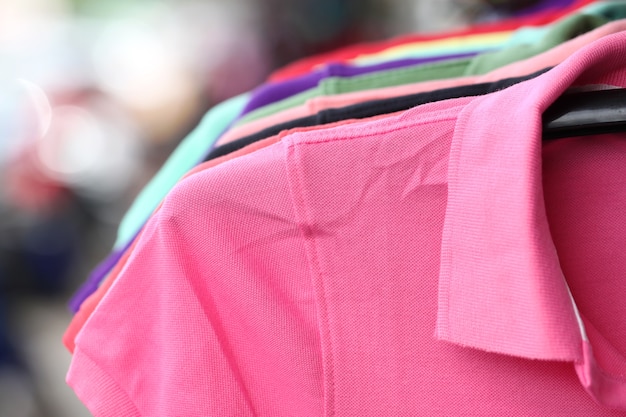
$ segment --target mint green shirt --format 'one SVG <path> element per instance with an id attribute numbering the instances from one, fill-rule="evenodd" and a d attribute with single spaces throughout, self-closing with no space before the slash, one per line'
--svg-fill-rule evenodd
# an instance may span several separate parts
<path id="1" fill-rule="evenodd" d="M 223 132 L 236 118 L 242 111 L 249 99 L 250 94 L 246 93 L 232 98 L 217 105 L 207 112 L 199 124 L 179 145 L 156 174 L 141 191 L 135 199 L 120 223 L 114 249 L 120 249 L 133 239 L 166 195 L 187 172 L 203 160 L 204 156 Z"/>

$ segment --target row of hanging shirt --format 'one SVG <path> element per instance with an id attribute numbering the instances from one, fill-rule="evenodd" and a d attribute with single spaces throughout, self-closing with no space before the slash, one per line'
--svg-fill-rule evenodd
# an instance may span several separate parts
<path id="1" fill-rule="evenodd" d="M 542 141 L 542 114 L 549 105 L 572 89 L 603 90 L 626 86 L 626 2 L 579 0 L 565 8 L 450 33 L 406 36 L 388 41 L 359 45 L 304 59 L 273 73 L 265 85 L 213 107 L 140 194 L 124 218 L 111 256 L 99 265 L 70 303 L 75 315 L 63 339 L 73 356 L 67 381 L 95 416 L 322 415 L 554 415 L 573 416 L 622 415 L 626 408 L 626 180 L 626 142 L 620 133 Z"/>

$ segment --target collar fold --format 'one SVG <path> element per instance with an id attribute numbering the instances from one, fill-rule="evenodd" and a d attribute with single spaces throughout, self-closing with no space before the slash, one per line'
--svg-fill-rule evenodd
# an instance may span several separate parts
<path id="1" fill-rule="evenodd" d="M 626 87 L 626 31 L 607 36 L 587 46 L 547 73 L 499 92 L 473 100 L 459 115 L 451 148 L 448 178 L 448 203 L 444 223 L 440 272 L 436 337 L 441 340 L 472 348 L 531 359 L 571 361 L 576 363 L 579 376 L 587 391 L 599 402 L 626 409 L 626 390 L 622 381 L 605 379 L 595 363 L 573 300 L 568 289 L 550 233 L 543 198 L 541 156 L 542 129 L 541 118 L 543 111 L 571 86 L 602 83 Z"/>

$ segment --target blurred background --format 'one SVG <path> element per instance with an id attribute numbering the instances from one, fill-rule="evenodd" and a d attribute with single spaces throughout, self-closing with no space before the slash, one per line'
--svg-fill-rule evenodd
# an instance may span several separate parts
<path id="1" fill-rule="evenodd" d="M 60 339 L 71 317 L 66 305 L 71 294 L 112 247 L 119 220 L 134 197 L 211 105 L 255 87 L 274 69 L 299 58 L 357 42 L 382 39 L 409 32 L 424 32 L 456 28 L 479 21 L 499 19 L 535 1 L 407 0 L 1 0 L 0 11 L 0 417 L 86 416 L 90 415 L 64 382 L 70 359 Z"/>

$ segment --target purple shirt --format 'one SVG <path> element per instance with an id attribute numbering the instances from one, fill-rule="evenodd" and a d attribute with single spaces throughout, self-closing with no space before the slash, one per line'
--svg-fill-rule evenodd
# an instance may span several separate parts
<path id="1" fill-rule="evenodd" d="M 422 58 L 413 58 L 401 59 L 365 66 L 357 66 L 348 64 L 330 63 L 319 69 L 304 75 L 293 78 L 286 81 L 267 83 L 255 89 L 250 100 L 243 110 L 241 115 L 244 115 L 256 109 L 286 98 L 315 87 L 323 79 L 329 77 L 351 77 L 374 72 L 416 65 L 443 60 L 475 56 L 478 52 L 467 53 L 451 55 L 446 55 Z"/>
<path id="2" fill-rule="evenodd" d="M 125 252 L 131 245 L 134 240 L 133 238 L 127 245 L 120 249 L 112 252 L 102 261 L 98 265 L 90 274 L 87 279 L 74 294 L 69 301 L 68 306 L 71 312 L 75 313 L 79 310 L 81 305 L 91 294 L 95 292 L 99 285 L 106 276 L 117 263 Z"/>

